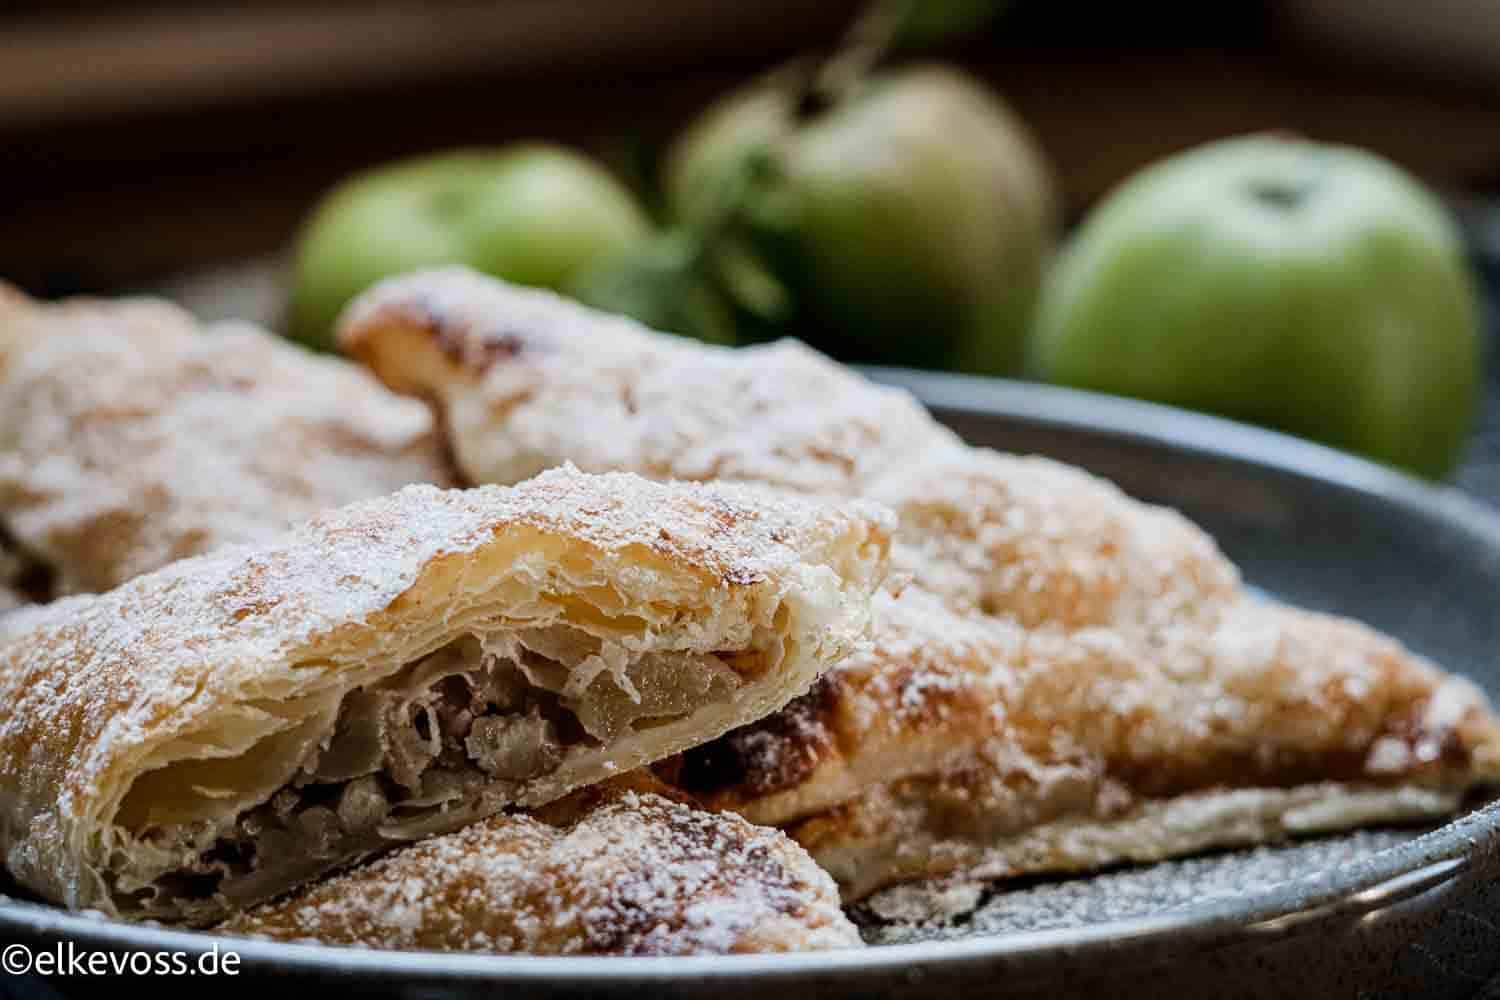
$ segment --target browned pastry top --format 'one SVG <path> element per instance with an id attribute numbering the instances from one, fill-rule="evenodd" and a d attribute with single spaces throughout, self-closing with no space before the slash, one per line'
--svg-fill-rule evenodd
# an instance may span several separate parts
<path id="1" fill-rule="evenodd" d="M 878 387 L 793 340 L 737 350 L 707 346 L 650 331 L 628 319 L 597 313 L 544 291 L 506 285 L 467 271 L 450 270 L 392 279 L 360 297 L 341 323 L 343 346 L 396 390 L 423 395 L 439 403 L 460 470 L 472 482 L 515 482 L 567 460 L 587 471 L 629 470 L 656 478 L 750 481 L 803 492 L 857 494 L 878 474 L 929 449 L 957 444 L 955 436 L 935 423 L 906 391 Z"/>

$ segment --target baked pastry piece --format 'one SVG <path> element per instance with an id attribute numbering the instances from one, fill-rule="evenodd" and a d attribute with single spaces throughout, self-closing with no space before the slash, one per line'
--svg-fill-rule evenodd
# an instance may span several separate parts
<path id="1" fill-rule="evenodd" d="M 1156 860 L 1196 850 L 1450 813 L 1473 784 L 1500 777 L 1500 738 L 1481 693 L 1356 623 L 1251 600 L 1227 606 L 1211 623 L 1187 627 L 1160 646 L 1110 625 L 1067 632 L 957 614 L 916 586 L 877 598 L 875 644 L 851 656 L 784 710 L 674 759 L 664 775 L 712 807 L 734 809 L 754 821 L 782 825 L 837 879 L 851 900 L 897 880 L 960 871 L 974 878 L 1089 869 L 1123 861 Z"/>
<path id="2" fill-rule="evenodd" d="M 659 766 L 661 773 L 708 804 L 788 828 L 854 899 L 892 880 L 964 870 L 979 876 L 1076 869 L 1452 811 L 1468 788 L 1500 778 L 1500 728 L 1479 690 L 1360 625 L 1255 598 L 1208 536 L 1174 512 L 1136 502 L 1097 478 L 1058 463 L 970 448 L 887 401 L 891 394 L 795 347 L 840 388 L 804 403 L 794 392 L 705 405 L 713 419 L 694 422 L 710 378 L 649 379 L 652 395 L 633 394 L 623 421 L 639 425 L 631 449 L 591 460 L 653 475 L 692 475 L 688 462 L 659 463 L 657 438 L 686 443 L 685 453 L 723 456 L 701 472 L 769 483 L 879 499 L 898 513 L 891 590 L 876 599 L 873 643 L 840 663 L 807 694 L 779 712 Z M 446 418 L 463 475 L 502 476 L 507 466 L 484 461 L 522 442 L 534 461 L 564 462 L 583 428 L 566 429 L 576 391 L 616 338 L 674 358 L 653 370 L 760 368 L 772 352 L 707 349 L 485 279 L 446 272 L 396 279 L 354 304 L 342 329 L 344 342 L 394 387 L 431 399 Z M 798 477 L 757 459 L 762 426 L 775 427 L 775 458 L 845 474 Z M 731 383 L 757 384 L 749 371 Z"/>
<path id="3" fill-rule="evenodd" d="M 445 483 L 450 476 L 424 407 L 391 394 L 354 364 L 312 354 L 268 333 L 241 323 L 201 327 L 188 313 L 160 300 L 74 300 L 44 305 L 0 285 L 0 524 L 33 579 L 45 581 L 46 596 L 105 590 L 139 574 L 226 543 L 264 540 L 319 510 L 387 493 L 413 482 Z"/>
<path id="4" fill-rule="evenodd" d="M 957 437 L 935 423 L 907 392 L 878 387 L 793 340 L 738 350 L 703 345 L 650 331 L 633 321 L 596 312 L 544 291 L 514 286 L 456 268 L 393 279 L 357 299 L 341 320 L 343 349 L 366 363 L 390 388 L 436 401 L 459 469 L 469 482 L 514 482 L 567 461 L 588 472 L 627 469 L 656 478 L 751 481 L 798 491 L 854 495 L 879 473 L 939 445 L 957 445 Z"/>
<path id="5" fill-rule="evenodd" d="M 631 475 L 590 476 L 564 468 L 515 487 L 452 491 L 420 486 L 320 515 L 269 544 L 225 548 L 135 579 L 106 594 L 68 597 L 36 613 L 0 649 L 0 846 L 11 877 L 53 902 L 136 917 L 210 921 L 398 842 L 449 831 L 511 805 L 532 806 L 686 748 L 770 712 L 800 692 L 867 632 L 870 594 L 884 571 L 889 528 L 884 511 L 859 501 L 835 506 L 772 498 L 752 488 L 655 484 Z"/>
<path id="6" fill-rule="evenodd" d="M 1131 501 L 1112 486 L 1058 463 L 970 449 L 937 453 L 886 478 L 870 490 L 899 513 L 893 574 L 911 584 L 875 602 L 875 639 L 781 712 L 682 755 L 673 776 L 713 806 L 738 809 L 754 821 L 785 825 L 855 898 L 895 880 L 962 870 L 973 878 L 1088 868 L 1368 824 L 1450 814 L 1471 787 L 1500 779 L 1500 730 L 1482 692 L 1362 625 L 1251 596 L 1209 538 L 1177 514 Z"/>
<path id="7" fill-rule="evenodd" d="M 532 815 L 496 815 L 456 832 L 405 847 L 383 858 L 236 917 L 217 929 L 223 933 L 384 949 L 578 955 L 694 955 L 861 947 L 860 935 L 841 910 L 836 885 L 797 844 L 776 830 L 754 826 L 732 814 L 707 812 L 675 800 L 671 792 L 638 771 L 627 778 L 580 790 Z"/>

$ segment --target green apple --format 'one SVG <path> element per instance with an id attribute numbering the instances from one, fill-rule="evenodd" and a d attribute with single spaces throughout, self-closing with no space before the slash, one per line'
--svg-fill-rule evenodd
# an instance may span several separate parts
<path id="1" fill-rule="evenodd" d="M 736 248 L 738 278 L 746 278 L 746 249 L 789 295 L 794 332 L 845 359 L 1007 372 L 1018 364 L 1044 266 L 1053 246 L 1057 217 L 1051 174 L 1027 128 L 997 97 L 971 78 L 941 66 L 918 66 L 875 75 L 847 99 L 805 121 L 794 120 L 792 88 L 776 77 L 728 98 L 687 132 L 669 155 L 665 186 L 674 215 L 689 226 L 712 210 L 728 176 L 752 155 L 765 154 L 768 166 L 747 199 Z"/>
<path id="2" fill-rule="evenodd" d="M 1255 136 L 1214 143 L 1162 161 L 1128 180 L 1093 212 L 1059 260 L 1039 307 L 1032 359 L 1037 373 L 1057 382 L 1206 410 L 1307 436 L 1436 478 L 1452 468 L 1473 420 L 1480 377 L 1480 318 L 1476 289 L 1456 228 L 1438 201 L 1396 166 L 1365 151 L 1298 140 Z"/>
<path id="3" fill-rule="evenodd" d="M 329 348 L 334 320 L 347 301 L 380 278 L 422 267 L 461 263 L 519 283 L 561 289 L 589 262 L 643 237 L 649 222 L 627 189 L 588 158 L 558 147 L 526 144 L 497 149 L 454 152 L 405 161 L 354 176 L 327 195 L 304 225 L 296 251 L 289 323 L 293 336 L 314 347 Z"/>

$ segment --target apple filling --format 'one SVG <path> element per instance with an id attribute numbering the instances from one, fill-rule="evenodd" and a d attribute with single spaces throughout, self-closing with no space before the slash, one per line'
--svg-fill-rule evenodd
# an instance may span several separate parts
<path id="1" fill-rule="evenodd" d="M 122 908 L 166 919 L 187 919 L 262 898 L 394 845 L 452 827 L 514 801 L 528 783 L 554 773 L 572 754 L 594 752 L 624 736 L 683 717 L 708 704 L 730 699 L 747 669 L 743 654 L 633 653 L 563 625 L 494 637 L 465 637 L 405 667 L 391 678 L 347 693 L 321 739 L 309 740 L 293 777 L 264 800 L 221 822 L 205 820 L 135 830 L 126 871 L 112 889 Z M 139 811 L 127 794 L 120 818 L 127 824 Z M 132 792 L 164 786 L 160 777 L 149 775 Z"/>

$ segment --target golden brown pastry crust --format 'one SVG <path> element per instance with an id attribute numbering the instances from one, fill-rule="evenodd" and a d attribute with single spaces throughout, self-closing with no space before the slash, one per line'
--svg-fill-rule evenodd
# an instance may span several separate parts
<path id="1" fill-rule="evenodd" d="M 761 822 L 784 824 L 857 896 L 891 880 L 966 868 L 998 874 L 1077 867 L 1450 809 L 1465 788 L 1500 777 L 1500 727 L 1479 691 L 1362 626 L 1252 597 L 1209 537 L 1175 512 L 1138 503 L 1095 477 L 1054 462 L 969 448 L 900 419 L 884 429 L 873 416 L 881 391 L 846 372 L 835 405 L 789 392 L 694 424 L 702 381 L 661 382 L 633 416 L 648 426 L 658 419 L 693 446 L 718 455 L 751 452 L 762 425 L 794 429 L 798 406 L 871 424 L 870 441 L 907 443 L 866 456 L 780 437 L 779 455 L 819 454 L 813 468 L 841 465 L 848 475 L 766 475 L 776 486 L 870 496 L 898 512 L 891 592 L 876 599 L 873 643 L 832 669 L 809 694 L 771 716 L 657 768 L 710 803 Z M 571 428 L 573 386 L 589 379 L 591 356 L 671 354 L 675 370 L 763 367 L 764 353 L 709 350 L 478 278 L 444 273 L 398 278 L 354 305 L 343 327 L 344 341 L 395 387 L 428 398 L 446 417 L 463 473 L 503 476 L 507 466 L 482 461 L 523 441 L 534 462 L 564 462 L 581 430 Z M 592 460 L 652 475 L 663 473 L 638 443 Z M 757 479 L 763 465 L 728 462 L 705 474 Z M 525 385 L 497 407 L 491 386 Z M 1163 815 L 1196 829 L 1161 828 Z M 500 332 L 516 352 L 493 350 Z"/>
<path id="2" fill-rule="evenodd" d="M 1164 649 L 1133 640 L 1120 628 L 1042 629 L 951 612 L 929 593 L 913 586 L 898 596 L 877 596 L 873 644 L 848 657 L 787 708 L 659 766 L 663 774 L 711 807 L 734 809 L 753 821 L 785 826 L 856 898 L 892 880 L 964 869 L 975 877 L 1076 869 L 1359 824 L 1449 813 L 1471 784 L 1500 774 L 1500 738 L 1482 695 L 1467 680 L 1442 674 L 1398 645 L 1354 623 L 1249 599 L 1233 604 L 1206 630 L 1185 630 Z M 1186 828 L 1193 817 L 1219 823 Z M 1109 831 L 1141 832 L 1138 842 Z"/>
<path id="3" fill-rule="evenodd" d="M 218 929 L 223 933 L 384 949 L 566 955 L 694 955 L 861 947 L 858 931 L 841 912 L 836 884 L 790 838 L 732 815 L 706 812 L 670 798 L 670 793 L 641 776 L 571 794 L 533 816 L 500 814 L 451 834 L 419 842 L 372 863 L 236 917 Z"/>
<path id="4" fill-rule="evenodd" d="M 514 482 L 567 461 L 587 471 L 628 470 L 661 479 L 750 481 L 805 492 L 857 495 L 875 476 L 934 447 L 957 443 L 903 390 L 879 388 L 793 340 L 739 350 L 711 347 L 652 332 L 630 320 L 598 313 L 544 291 L 514 287 L 459 269 L 390 280 L 360 297 L 341 321 L 341 345 L 397 391 L 433 396 L 460 468 L 471 482 Z"/>
<path id="5" fill-rule="evenodd" d="M 459 800 L 416 814 L 432 822 L 398 832 L 405 839 L 450 829 L 511 804 L 534 805 L 689 746 L 765 714 L 802 691 L 867 632 L 869 597 L 884 572 L 889 516 L 869 504 L 821 505 L 774 499 L 755 489 L 655 484 L 631 475 L 589 476 L 563 468 L 513 488 L 444 491 L 423 486 L 322 514 L 268 545 L 228 547 L 135 579 L 104 595 L 68 597 L 37 613 L 0 650 L 0 700 L 11 707 L 0 725 L 0 849 L 11 877 L 47 898 L 70 907 L 132 910 L 166 832 L 187 831 L 210 855 L 234 818 L 272 797 L 333 737 L 335 713 L 350 692 L 394 681 L 402 670 L 467 635 L 501 651 L 564 628 L 603 647 L 574 670 L 598 667 L 583 686 L 583 702 L 608 694 L 615 666 L 655 655 L 669 668 L 641 679 L 641 699 L 678 683 L 673 656 L 742 669 L 739 685 L 682 714 L 625 728 L 611 743 L 578 743 L 539 776 L 489 782 Z M 228 903 L 215 896 L 181 914 L 195 920 L 221 915 Z"/>
<path id="6" fill-rule="evenodd" d="M 319 357 L 250 325 L 225 323 L 203 328 L 187 313 L 163 301 L 78 299 L 44 305 L 0 286 L 0 519 L 23 554 L 51 568 L 55 594 L 102 591 L 171 562 L 227 543 L 265 540 L 320 510 L 390 492 L 413 482 L 448 483 L 450 474 L 423 406 L 392 395 L 357 367 L 338 359 Z"/>
<path id="7" fill-rule="evenodd" d="M 1091 626 L 1160 627 L 1241 598 L 1240 576 L 1207 534 L 1173 510 L 1132 500 L 1109 482 L 1048 458 L 1006 454 L 983 448 L 964 447 L 929 451 L 879 477 L 863 494 L 891 506 L 899 515 L 900 529 L 893 553 L 893 570 L 908 575 L 961 614 L 981 613 L 1026 627 L 1086 628 Z"/>

